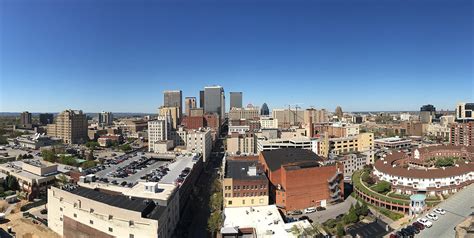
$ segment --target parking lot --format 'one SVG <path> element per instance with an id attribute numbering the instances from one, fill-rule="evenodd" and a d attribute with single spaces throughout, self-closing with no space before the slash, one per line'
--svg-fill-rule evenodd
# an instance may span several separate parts
<path id="1" fill-rule="evenodd" d="M 474 184 L 467 187 L 453 195 L 449 198 L 438 205 L 437 207 L 441 208 L 447 211 L 445 215 L 438 215 L 439 219 L 436 221 L 432 221 L 433 225 L 431 228 L 425 229 L 415 236 L 417 237 L 428 238 L 438 237 L 441 238 L 455 237 L 455 226 L 462 222 L 465 219 L 473 212 L 474 204 L 473 193 L 474 195 Z"/>
<path id="2" fill-rule="evenodd" d="M 332 205 L 326 207 L 326 210 L 313 212 L 313 213 L 291 216 L 297 219 L 301 217 L 302 216 L 306 216 L 312 220 L 314 222 L 322 223 L 330 219 L 335 219 L 338 215 L 347 213 L 348 212 L 351 205 L 352 204 L 354 204 L 358 201 L 349 195 L 346 200 L 340 203 Z"/>
<path id="3" fill-rule="evenodd" d="M 131 158 L 127 158 L 126 156 L 118 156 L 114 158 L 108 158 L 109 163 L 105 163 L 104 167 L 105 169 L 96 172 L 92 171 L 98 179 L 107 179 L 106 181 L 110 183 L 114 181 L 117 184 L 127 183 L 128 184 L 134 184 L 143 177 L 148 174 L 152 171 L 157 169 L 161 166 L 166 166 L 169 162 L 164 161 L 152 160 L 147 157 L 143 156 L 141 153 L 137 153 L 137 155 L 127 155 Z M 123 161 L 116 164 L 113 163 L 113 161 Z M 128 168 L 127 172 L 124 172 L 125 168 Z M 118 173 L 118 171 L 123 171 L 122 173 Z"/>

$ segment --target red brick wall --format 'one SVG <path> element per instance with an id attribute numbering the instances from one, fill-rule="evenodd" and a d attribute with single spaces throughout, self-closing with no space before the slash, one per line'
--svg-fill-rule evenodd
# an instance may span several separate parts
<path id="1" fill-rule="evenodd" d="M 204 127 L 204 118 L 200 116 L 193 116 L 191 117 L 184 117 L 181 124 L 187 128 L 188 129 L 198 129 Z"/>
<path id="2" fill-rule="evenodd" d="M 95 229 L 87 225 L 78 222 L 64 215 L 63 220 L 63 232 L 64 238 L 111 238 L 115 237 L 108 234 L 101 231 Z"/>
<path id="3" fill-rule="evenodd" d="M 208 114 L 204 115 L 204 122 L 205 126 L 209 127 L 217 131 L 218 131 L 219 127 L 220 127 L 220 123 L 219 118 L 217 114 Z"/>

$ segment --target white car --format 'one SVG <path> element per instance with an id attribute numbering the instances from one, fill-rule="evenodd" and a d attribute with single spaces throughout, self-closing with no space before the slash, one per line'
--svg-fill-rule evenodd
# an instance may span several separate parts
<path id="1" fill-rule="evenodd" d="M 434 208 L 434 212 L 439 214 L 442 215 L 446 214 L 446 211 L 444 209 L 440 208 L 436 208 L 435 210 Z"/>
<path id="2" fill-rule="evenodd" d="M 430 228 L 432 226 L 432 222 L 425 218 L 419 218 L 417 221 L 424 225 L 425 227 Z"/>
<path id="3" fill-rule="evenodd" d="M 306 208 L 304 211 L 305 214 L 312 213 L 317 211 L 316 207 L 308 207 L 310 208 Z"/>
<path id="4" fill-rule="evenodd" d="M 426 216 L 426 217 L 434 221 L 437 221 L 438 220 L 438 216 L 436 214 L 432 213 L 431 213 Z"/>

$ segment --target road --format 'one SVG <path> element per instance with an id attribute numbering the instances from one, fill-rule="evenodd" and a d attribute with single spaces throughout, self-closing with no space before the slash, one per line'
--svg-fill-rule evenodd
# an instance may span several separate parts
<path id="1" fill-rule="evenodd" d="M 349 211 L 351 204 L 354 204 L 358 201 L 351 196 L 349 196 L 345 201 L 334 205 L 328 206 L 327 206 L 326 210 L 322 211 L 317 211 L 313 213 L 307 214 L 303 214 L 302 216 L 308 216 L 314 222 L 322 223 L 330 219 L 336 218 L 338 215 L 347 213 Z M 299 216 L 292 216 L 298 218 Z"/>
<path id="2" fill-rule="evenodd" d="M 474 204 L 473 193 L 474 195 L 474 183 L 458 192 L 450 197 L 446 200 L 441 203 L 437 206 L 446 210 L 446 215 L 438 215 L 439 219 L 438 221 L 433 221 L 433 226 L 420 232 L 416 237 L 427 238 L 431 238 L 435 237 L 440 238 L 446 238 L 455 237 L 455 226 L 462 222 L 465 219 L 473 212 Z"/>
<path id="3" fill-rule="evenodd" d="M 175 233 L 175 237 L 186 237 L 193 238 L 195 237 L 200 238 L 211 237 L 207 229 L 207 222 L 210 215 L 209 201 L 210 201 L 212 185 L 215 179 L 218 179 L 217 169 L 221 167 L 223 154 L 224 150 L 222 146 L 223 144 L 223 138 L 226 136 L 219 136 L 213 149 L 213 152 L 221 152 L 217 154 L 211 152 L 211 157 L 205 166 L 196 184 L 195 194 L 189 198 L 185 208 L 185 212 L 183 213 Z M 227 126 L 223 125 L 221 132 L 221 135 L 227 134 Z"/>

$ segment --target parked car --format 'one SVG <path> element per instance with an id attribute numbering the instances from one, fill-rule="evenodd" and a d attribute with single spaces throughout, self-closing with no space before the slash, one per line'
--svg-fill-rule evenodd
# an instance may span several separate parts
<path id="1" fill-rule="evenodd" d="M 434 221 L 437 221 L 438 220 L 438 216 L 437 215 L 433 213 L 429 213 L 426 217 Z"/>
<path id="2" fill-rule="evenodd" d="M 316 207 L 308 207 L 310 208 L 306 208 L 304 211 L 305 214 L 312 213 L 316 212 L 316 210 L 317 212 Z"/>
<path id="3" fill-rule="evenodd" d="M 427 219 L 425 218 L 419 218 L 417 221 L 422 224 L 426 227 L 429 228 L 431 227 L 433 223 Z"/>
<path id="4" fill-rule="evenodd" d="M 291 215 L 301 215 L 304 213 L 300 210 L 293 210 L 295 211 L 290 211 L 286 214 Z"/>
<path id="5" fill-rule="evenodd" d="M 322 211 L 327 209 L 324 207 L 317 207 L 316 210 L 318 211 Z"/>
<path id="6" fill-rule="evenodd" d="M 439 214 L 442 215 L 446 214 L 446 211 L 444 209 L 440 208 L 436 208 L 435 210 L 434 208 L 434 212 Z"/>
<path id="7" fill-rule="evenodd" d="M 419 230 L 423 230 L 425 227 L 423 224 L 417 221 L 412 224 L 412 225 L 419 229 Z"/>
<path id="8" fill-rule="evenodd" d="M 400 238 L 400 236 L 395 233 L 391 233 L 393 234 L 390 234 L 389 238 Z"/>
<path id="9" fill-rule="evenodd" d="M 410 225 L 406 227 L 408 228 L 407 229 L 411 231 L 416 234 L 420 233 L 420 230 L 415 227 L 411 225 Z"/>

